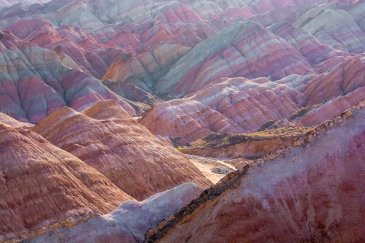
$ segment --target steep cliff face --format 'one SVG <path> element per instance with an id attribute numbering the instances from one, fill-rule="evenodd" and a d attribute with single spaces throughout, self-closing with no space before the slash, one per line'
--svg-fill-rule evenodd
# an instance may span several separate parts
<path id="1" fill-rule="evenodd" d="M 80 159 L 101 172 L 122 190 L 140 200 L 144 199 L 154 194 L 171 188 L 185 182 L 194 182 L 205 188 L 211 184 L 191 162 L 169 144 L 160 140 L 112 102 L 103 102 L 87 110 L 84 115 L 66 107 L 56 111 L 32 129 L 60 148 L 71 153 Z"/>
<path id="2" fill-rule="evenodd" d="M 175 241 L 190 242 L 226 242 L 247 241 L 252 242 L 275 241 L 285 242 L 302 241 L 361 241 L 365 239 L 363 222 L 364 208 L 363 187 L 365 183 L 363 170 L 364 164 L 364 151 L 365 127 L 363 122 L 365 111 L 363 107 L 346 113 L 318 127 L 315 132 L 309 134 L 303 139 L 298 140 L 295 147 L 278 154 L 273 154 L 264 159 L 229 176 L 218 185 L 207 191 L 180 212 L 176 214 L 147 235 L 147 242 L 171 242 Z"/>
<path id="3" fill-rule="evenodd" d="M 122 202 L 134 199 L 119 189 L 108 179 L 96 170 L 70 154 L 54 146 L 37 134 L 25 128 L 16 128 L 0 123 L 0 236 L 1 240 L 44 227 L 46 227 L 51 223 L 57 223 L 61 224 L 71 218 L 78 217 L 82 219 L 102 213 L 109 212 Z"/>

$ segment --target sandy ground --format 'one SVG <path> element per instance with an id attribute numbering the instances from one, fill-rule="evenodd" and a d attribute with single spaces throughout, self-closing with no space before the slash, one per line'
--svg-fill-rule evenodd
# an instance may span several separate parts
<path id="1" fill-rule="evenodd" d="M 221 159 L 202 157 L 201 156 L 187 155 L 187 156 L 193 163 L 211 182 L 215 184 L 225 176 L 229 173 L 236 170 L 236 168 L 232 165 L 228 163 Z"/>

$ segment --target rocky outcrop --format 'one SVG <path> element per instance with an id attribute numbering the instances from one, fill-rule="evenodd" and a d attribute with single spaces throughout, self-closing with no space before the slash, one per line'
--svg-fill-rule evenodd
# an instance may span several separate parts
<path id="1" fill-rule="evenodd" d="M 361 241 L 365 240 L 363 219 L 364 209 L 363 204 L 365 199 L 363 195 L 364 177 L 365 127 L 363 122 L 365 111 L 364 108 L 358 110 L 350 111 L 331 121 L 326 122 L 304 138 L 295 142 L 299 147 L 288 149 L 272 155 L 254 165 L 248 166 L 230 175 L 218 185 L 205 192 L 201 196 L 179 212 L 148 233 L 146 242 L 170 242 L 174 241 L 191 242 L 255 242 L 278 241 L 283 242 L 312 241 L 317 242 L 348 241 Z"/>
<path id="2" fill-rule="evenodd" d="M 28 233 L 43 227 L 47 227 L 52 223 L 61 224 L 74 222 L 75 217 L 80 220 L 111 211 L 122 202 L 134 199 L 119 189 L 106 177 L 74 156 L 54 146 L 39 135 L 25 128 L 15 128 L 0 123 L 0 241 L 24 233 Z"/>
<path id="3" fill-rule="evenodd" d="M 272 129 L 251 133 L 244 134 L 224 135 L 212 134 L 207 137 L 196 141 L 189 145 L 179 149 L 181 152 L 189 154 L 203 156 L 219 158 L 243 158 L 251 160 L 253 159 L 257 159 L 278 150 L 288 146 L 300 138 L 311 132 L 314 128 L 301 128 L 293 126 L 286 126 L 278 129 Z"/>
<path id="4" fill-rule="evenodd" d="M 142 200 L 154 194 L 171 188 L 185 182 L 195 182 L 204 188 L 211 184 L 191 162 L 169 144 L 157 138 L 113 102 L 102 102 L 85 111 L 85 114 L 79 113 L 67 107 L 59 109 L 34 127 L 33 130 L 40 134 L 55 145 L 64 150 L 69 152 L 102 173 L 121 189 L 137 199 Z"/>
<path id="5" fill-rule="evenodd" d="M 155 227 L 159 222 L 178 211 L 181 208 L 185 206 L 193 199 L 199 196 L 202 191 L 199 187 L 194 184 L 183 184 L 175 188 L 155 195 L 141 202 L 130 202 L 123 204 L 111 213 L 95 218 L 71 228 L 59 228 L 42 236 L 31 239 L 30 242 L 57 242 L 62 241 L 82 242 L 86 241 L 99 242 L 111 241 L 126 242 L 143 242 L 146 231 L 152 227 Z M 83 232 L 89 232 L 86 234 Z"/>

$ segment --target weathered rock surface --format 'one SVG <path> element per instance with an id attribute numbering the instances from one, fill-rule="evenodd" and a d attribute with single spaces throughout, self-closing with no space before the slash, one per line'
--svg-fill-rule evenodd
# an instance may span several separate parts
<path id="1" fill-rule="evenodd" d="M 302 137 L 311 132 L 314 128 L 301 128 L 293 126 L 287 126 L 277 129 L 269 129 L 262 131 L 244 134 L 224 135 L 212 134 L 205 138 L 198 140 L 187 146 L 179 149 L 181 152 L 189 154 L 203 156 L 219 158 L 242 158 L 250 160 L 259 158 L 283 148 L 291 144 Z"/>
<path id="2" fill-rule="evenodd" d="M 2 8 L 9 7 L 15 4 L 21 3 L 22 4 L 31 5 L 29 4 L 39 3 L 39 4 L 48 2 L 51 0 L 0 0 L 0 9 Z"/>
<path id="3" fill-rule="evenodd" d="M 33 124 L 22 122 L 19 121 L 3 113 L 0 113 L 0 123 L 2 123 L 2 124 L 17 128 L 26 127 L 32 127 L 33 125 Z"/>
<path id="4" fill-rule="evenodd" d="M 326 107 L 339 107 L 342 99 L 343 108 L 338 111 L 334 110 L 322 113 L 310 113 L 317 117 L 305 118 L 308 122 L 303 121 L 299 124 L 311 126 L 316 125 L 326 120 L 330 119 L 354 105 L 358 103 L 364 98 L 363 89 L 365 82 L 364 68 L 365 60 L 362 56 L 337 55 L 330 57 L 316 66 L 317 75 L 307 75 L 303 76 L 291 75 L 273 82 L 265 78 L 260 78 L 252 80 L 241 78 L 225 79 L 217 81 L 205 88 L 184 98 L 160 103 L 156 105 L 142 117 L 141 123 L 150 129 L 153 133 L 174 139 L 183 144 L 187 143 L 214 133 L 229 134 L 256 131 L 267 122 L 275 120 L 288 119 L 303 107 L 317 105 Z M 330 117 L 329 112 L 334 113 Z"/>
<path id="5" fill-rule="evenodd" d="M 123 83 L 128 82 L 137 84 L 146 90 L 151 91 L 159 78 L 168 71 L 168 70 L 172 65 L 190 49 L 184 46 L 163 44 L 157 47 L 149 52 L 145 52 L 137 56 L 130 55 L 128 56 L 123 56 L 114 61 L 103 78 L 105 80 L 111 80 Z"/>
<path id="6" fill-rule="evenodd" d="M 85 114 L 79 113 L 67 107 L 62 108 L 54 112 L 48 117 L 35 126 L 33 130 L 40 134 L 59 148 L 69 152 L 102 173 L 121 189 L 137 199 L 142 200 L 154 194 L 171 188 L 185 182 L 195 182 L 204 188 L 211 184 L 195 166 L 182 154 L 176 150 L 169 144 L 157 138 L 113 102 L 100 102 L 85 112 Z"/>
<path id="7" fill-rule="evenodd" d="M 180 59 L 169 71 L 165 76 L 160 79 L 156 87 L 157 92 L 173 95 L 182 96 L 202 89 L 213 82 L 223 77 L 244 77 L 248 78 L 269 77 L 275 80 L 285 77 L 291 74 L 307 74 L 311 73 L 311 67 L 300 53 L 292 46 L 285 41 L 259 25 L 253 22 L 239 22 L 229 26 L 217 34 L 201 42 Z"/>
<path id="8" fill-rule="evenodd" d="M 78 27 L 71 27 L 65 26 L 57 30 L 55 26 L 49 22 L 42 19 L 22 19 L 5 28 L 10 31 L 16 36 L 22 40 L 31 42 L 43 48 L 56 51 L 62 61 L 66 66 L 82 70 L 91 74 L 97 78 L 101 78 L 106 71 L 108 66 L 118 57 L 125 55 L 124 50 L 107 46 L 99 42 L 92 36 L 85 31 Z"/>
<path id="9" fill-rule="evenodd" d="M 90 241 L 95 242 L 115 241 L 122 242 L 143 242 L 145 234 L 147 230 L 155 226 L 162 220 L 175 213 L 181 208 L 187 205 L 193 199 L 199 196 L 203 190 L 194 184 L 188 183 L 179 186 L 170 190 L 155 195 L 141 202 L 128 202 L 123 204 L 111 213 L 95 218 L 71 228 L 60 228 L 44 235 L 30 240 L 30 242 L 63 242 L 65 241 L 80 242 Z"/>
<path id="10" fill-rule="evenodd" d="M 284 21 L 286 22 L 280 22 L 269 27 L 275 34 L 286 40 L 287 42 L 293 46 L 295 46 L 311 65 L 317 64 L 329 58 L 331 54 L 333 55 L 334 50 L 330 47 L 325 45 L 318 41 L 315 37 L 310 34 L 295 27 L 291 23 Z"/>
<path id="11" fill-rule="evenodd" d="M 133 198 L 120 190 L 108 179 L 100 173 L 77 158 L 51 144 L 39 135 L 25 128 L 14 128 L 0 123 L 0 240 L 38 229 L 53 223 L 61 223 L 72 217 L 87 218 L 96 214 L 109 212 L 123 201 Z"/>
<path id="12" fill-rule="evenodd" d="M 327 5 L 318 7 L 321 9 L 312 9 L 299 19 L 296 25 L 300 27 L 305 31 L 315 36 L 324 43 L 325 43 L 335 48 L 351 52 L 358 53 L 365 51 L 365 31 L 359 27 L 355 19 L 351 15 L 351 14 L 343 10 L 326 9 Z"/>
<path id="13" fill-rule="evenodd" d="M 117 93 L 140 102 L 147 99 L 138 99 L 140 92 L 129 94 L 130 86 L 123 85 L 126 81 L 147 92 L 173 96 L 179 96 L 199 90 L 219 78 L 240 76 L 251 78 L 265 76 L 273 80 L 280 79 L 291 74 L 315 74 L 314 65 L 336 54 L 333 48 L 358 53 L 363 47 L 362 14 L 360 10 L 364 7 L 361 3 L 356 3 L 356 8 L 348 4 L 326 4 L 313 8 L 317 4 L 327 2 L 322 0 L 304 1 L 150 1 L 145 0 L 120 2 L 115 0 L 104 2 L 90 0 L 88 1 L 52 1 L 48 4 L 32 6 L 29 12 L 26 7 L 5 11 L 0 14 L 7 23 L 8 28 L 21 38 L 50 49 L 56 49 L 63 61 L 73 67 L 75 63 L 81 68 L 88 71 L 98 78 L 102 76 L 115 58 L 120 57 L 108 70 L 104 78 L 117 82 L 109 86 Z M 341 48 L 331 44 L 323 35 L 332 35 L 340 33 Z M 50 23 L 39 25 L 39 18 L 47 18 Z M 32 18 L 33 20 L 18 20 L 19 16 Z M 249 20 L 253 22 L 241 22 L 237 25 L 238 19 Z M 274 27 L 269 26 L 277 22 L 282 22 Z M 326 34 L 318 33 L 319 28 Z M 325 14 L 331 11 L 338 14 Z M 242 15 L 236 16 L 242 9 Z M 296 26 L 290 25 L 288 21 Z"/>
<path id="14" fill-rule="evenodd" d="M 347 120 L 349 114 L 336 118 L 340 114 L 357 104 L 364 105 L 365 93 L 365 2 L 357 0 L 188 0 L 177 1 L 155 0 L 54 0 L 44 4 L 42 0 L 12 1 L 0 0 L 0 93 L 0 134 L 0 170 L 0 229 L 0 240 L 26 233 L 24 240 L 44 234 L 33 241 L 112 241 L 141 242 L 146 230 L 178 210 L 202 191 L 189 183 L 140 203 L 130 202 L 111 213 L 120 202 L 134 198 L 141 200 L 184 183 L 194 182 L 202 188 L 212 185 L 205 176 L 215 182 L 237 167 L 241 171 L 229 175 L 217 186 L 203 193 L 201 197 L 149 235 L 149 239 L 169 242 L 302 241 L 363 241 L 363 179 L 364 109 L 354 111 L 354 118 Z M 208 159 L 184 155 L 180 152 L 217 157 Z M 84 221 L 101 213 L 110 213 L 85 222 Z M 42 233 L 61 226 L 66 226 L 47 233 Z M 137 114 L 143 117 L 130 117 Z"/>
<path id="15" fill-rule="evenodd" d="M 22 41 L 17 38 L 8 32 L 0 32 L 0 103 L 1 101 L 0 111 L 22 121 L 36 123 L 58 108 L 67 105 L 77 110 L 82 110 L 88 108 L 96 102 L 101 100 L 112 99 L 114 100 L 130 113 L 134 114 L 134 109 L 125 101 L 112 92 L 89 74 L 65 67 L 61 62 L 57 54 L 53 52 L 42 49 L 31 43 Z"/>
<path id="16" fill-rule="evenodd" d="M 259 129 L 263 125 L 268 121 L 277 120 L 289 117 L 302 106 L 304 96 L 291 87 L 274 82 L 266 78 L 261 78 L 250 80 L 243 78 L 232 78 L 210 86 L 186 98 L 174 100 L 157 104 L 142 118 L 141 123 L 151 130 L 154 133 L 163 136 L 168 136 L 173 139 L 177 139 L 180 143 L 184 144 L 206 136 L 213 133 L 240 133 Z"/>
<path id="17" fill-rule="evenodd" d="M 365 88 L 360 88 L 347 95 L 338 97 L 338 98 L 331 100 L 320 106 L 310 110 L 303 115 L 293 120 L 293 124 L 294 123 L 301 126 L 313 126 L 321 123 L 327 120 L 331 120 L 332 119 L 343 112 L 349 109 L 353 106 L 358 104 L 365 100 Z"/>
<path id="18" fill-rule="evenodd" d="M 321 69 L 328 69 L 328 71 L 313 77 L 307 84 L 303 92 L 307 98 L 307 103 L 310 105 L 326 102 L 331 99 L 348 94 L 353 91 L 364 86 L 365 84 L 365 59 L 360 56 L 353 56 L 349 57 L 333 57 L 322 63 L 318 68 Z"/>
<path id="19" fill-rule="evenodd" d="M 307 135 L 305 139 L 297 142 L 298 148 L 292 148 L 277 155 L 273 154 L 258 164 L 246 167 L 236 173 L 230 175 L 218 185 L 204 193 L 181 211 L 147 234 L 147 242 L 265 242 L 269 241 L 290 242 L 305 241 L 326 242 L 341 241 L 350 242 L 363 241 L 365 237 L 365 230 L 363 222 L 364 204 L 363 188 L 365 183 L 364 176 L 365 129 L 364 120 L 365 110 L 363 108 L 345 114 L 320 126 L 316 132 Z"/>

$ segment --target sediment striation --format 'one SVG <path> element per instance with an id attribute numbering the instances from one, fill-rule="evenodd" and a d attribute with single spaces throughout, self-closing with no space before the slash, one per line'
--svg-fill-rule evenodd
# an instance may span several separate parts
<path id="1" fill-rule="evenodd" d="M 46 117 L 56 109 L 66 105 L 78 110 L 82 110 L 88 108 L 96 102 L 101 100 L 112 99 L 116 101 L 122 107 L 132 115 L 135 110 L 124 100 L 111 91 L 90 75 L 75 69 L 71 69 L 63 65 L 56 53 L 41 48 L 31 43 L 20 40 L 8 32 L 0 32 L 0 100 L 1 102 L 0 111 L 11 116 L 16 119 L 27 122 L 36 123 Z"/>
<path id="2" fill-rule="evenodd" d="M 363 205 L 363 155 L 364 149 L 365 127 L 363 122 L 365 111 L 362 104 L 362 108 L 357 108 L 322 124 L 313 132 L 308 134 L 302 139 L 295 142 L 297 146 L 276 152 L 250 166 L 246 166 L 237 172 L 231 174 L 217 185 L 206 191 L 197 199 L 148 233 L 145 242 L 167 242 L 176 241 L 193 242 L 252 241 L 256 242 L 269 241 L 361 241 L 365 238 L 362 216 L 364 212 Z"/>
<path id="3" fill-rule="evenodd" d="M 133 198 L 119 189 L 106 177 L 74 156 L 56 147 L 39 135 L 26 128 L 16 128 L 0 123 L 0 130 L 0 222 L 0 241 L 24 233 L 28 233 L 42 227 L 46 227 L 51 223 L 61 223 L 75 217 L 86 218 L 102 213 L 107 213 L 122 202 Z"/>
<path id="4" fill-rule="evenodd" d="M 34 127 L 33 130 L 58 147 L 74 155 L 103 174 L 122 190 L 137 199 L 142 200 L 154 194 L 171 188 L 185 182 L 194 182 L 204 188 L 211 184 L 193 164 L 182 154 L 176 150 L 169 144 L 159 139 L 132 118 L 114 102 L 110 101 L 99 102 L 84 113 L 79 113 L 67 107 L 62 108 L 54 112 L 48 117 Z"/>

